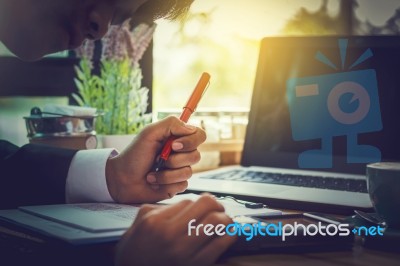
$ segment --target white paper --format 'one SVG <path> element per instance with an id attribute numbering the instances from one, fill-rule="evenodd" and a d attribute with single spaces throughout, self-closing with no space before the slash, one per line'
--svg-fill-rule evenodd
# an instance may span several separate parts
<path id="1" fill-rule="evenodd" d="M 34 206 L 29 206 L 19 207 L 20 210 L 31 214 L 37 216 L 73 227 L 91 232 L 100 232 L 122 230 L 129 228 L 133 222 L 139 208 L 134 206 L 108 203 L 82 203 L 80 204 L 46 205 Z"/>

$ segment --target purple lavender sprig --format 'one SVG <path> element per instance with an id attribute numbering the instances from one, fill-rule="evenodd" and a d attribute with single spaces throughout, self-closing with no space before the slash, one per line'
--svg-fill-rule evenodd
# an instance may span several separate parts
<path id="1" fill-rule="evenodd" d="M 156 28 L 156 24 L 149 25 L 145 24 L 140 24 L 131 31 L 129 21 L 120 26 L 111 26 L 107 34 L 103 37 L 101 42 L 102 46 L 102 60 L 114 60 L 118 61 L 128 59 L 130 60 L 132 64 L 138 64 L 149 45 L 153 37 Z M 86 40 L 84 44 L 75 50 L 77 57 L 87 59 L 91 62 L 93 59 L 95 45 L 93 40 Z"/>

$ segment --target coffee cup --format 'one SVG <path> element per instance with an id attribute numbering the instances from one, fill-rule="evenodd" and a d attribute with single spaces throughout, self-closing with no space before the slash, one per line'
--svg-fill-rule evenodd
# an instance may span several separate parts
<path id="1" fill-rule="evenodd" d="M 373 206 L 377 214 L 383 218 L 388 228 L 400 228 L 400 162 L 382 162 L 378 163 L 367 164 L 367 185 L 370 198 Z"/>

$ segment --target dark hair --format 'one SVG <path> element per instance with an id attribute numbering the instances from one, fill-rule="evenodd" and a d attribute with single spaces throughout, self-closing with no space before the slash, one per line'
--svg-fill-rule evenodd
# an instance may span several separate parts
<path id="1" fill-rule="evenodd" d="M 160 18 L 163 18 L 172 20 L 183 17 L 186 14 L 194 0 L 147 0 L 135 13 L 136 19 L 140 19 L 144 22 L 149 21 L 153 21 Z"/>

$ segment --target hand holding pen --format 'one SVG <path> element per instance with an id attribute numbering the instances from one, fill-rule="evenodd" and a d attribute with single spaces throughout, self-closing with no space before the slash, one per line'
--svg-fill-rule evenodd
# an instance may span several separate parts
<path id="1" fill-rule="evenodd" d="M 204 72 L 201 77 L 184 107 L 179 119 L 184 122 L 188 122 L 189 118 L 195 111 L 199 102 L 201 99 L 209 83 L 210 77 L 209 73 Z M 157 172 L 161 170 L 164 166 L 172 150 L 171 144 L 177 138 L 172 136 L 167 139 L 161 152 L 154 165 L 154 171 Z"/>
<path id="2" fill-rule="evenodd" d="M 200 128 L 186 124 L 190 116 L 194 111 L 209 82 L 209 75 L 205 73 L 200 80 L 186 105 L 185 106 L 180 119 L 177 117 L 169 117 L 145 126 L 126 148 L 117 155 L 107 159 L 105 172 L 106 176 L 107 189 L 111 197 L 115 202 L 127 204 L 153 203 L 169 198 L 178 193 L 185 191 L 188 185 L 188 180 L 192 174 L 191 166 L 200 160 L 200 154 L 197 147 L 206 140 L 206 133 Z M 161 159 L 157 159 L 156 164 L 158 172 L 154 171 L 154 163 L 156 156 Z M 173 144 L 173 153 L 171 153 L 171 144 Z M 163 147 L 162 154 L 158 154 Z M 160 171 L 164 165 L 166 169 Z"/>

